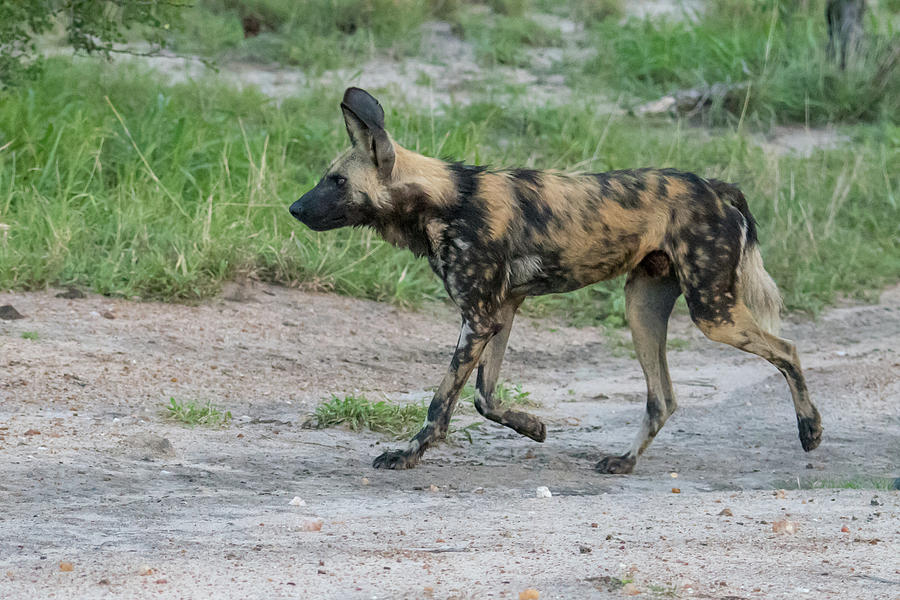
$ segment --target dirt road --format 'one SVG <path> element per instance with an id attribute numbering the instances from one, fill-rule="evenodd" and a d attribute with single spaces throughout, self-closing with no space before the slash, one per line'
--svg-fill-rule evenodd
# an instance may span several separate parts
<path id="1" fill-rule="evenodd" d="M 487 423 L 468 440 L 437 448 L 412 472 L 373 471 L 370 460 L 394 442 L 375 434 L 300 427 L 317 402 L 333 392 L 416 399 L 440 380 L 456 338 L 457 317 L 444 305 L 413 313 L 376 303 L 260 285 L 227 291 L 228 299 L 190 307 L 102 298 L 60 299 L 53 292 L 0 294 L 0 305 L 11 304 L 26 318 L 0 324 L 0 598 L 514 598 L 531 587 L 544 599 L 643 597 L 897 599 L 900 593 L 900 492 L 877 488 L 900 473 L 900 287 L 886 291 L 880 304 L 834 309 L 815 322 L 788 322 L 785 335 L 798 341 L 813 397 L 824 417 L 824 443 L 809 455 L 801 451 L 787 386 L 774 368 L 752 356 L 707 341 L 680 315 L 672 323 L 670 361 L 680 406 L 631 476 L 602 476 L 591 469 L 601 453 L 626 449 L 642 415 L 644 386 L 639 367 L 623 343 L 611 343 L 603 330 L 519 319 L 502 376 L 530 391 L 549 427 L 548 441 L 540 445 Z M 190 429 L 166 419 L 161 407 L 170 398 L 213 402 L 234 414 L 232 426 L 220 430 Z M 463 424 L 479 420 L 469 406 L 459 418 Z M 536 498 L 537 486 L 548 486 L 554 497 Z M 788 532 L 773 532 L 773 523 L 785 521 Z M 290 505 L 296 495 L 306 506 Z"/>

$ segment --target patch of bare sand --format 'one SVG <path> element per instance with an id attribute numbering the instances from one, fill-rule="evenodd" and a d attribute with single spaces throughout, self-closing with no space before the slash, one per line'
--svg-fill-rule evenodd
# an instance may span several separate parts
<path id="1" fill-rule="evenodd" d="M 637 361 L 608 345 L 604 331 L 524 318 L 515 327 L 502 377 L 522 384 L 541 405 L 533 410 L 548 422 L 548 442 L 538 445 L 492 423 L 430 451 L 418 469 L 402 472 L 373 471 L 370 459 L 395 442 L 371 433 L 301 428 L 316 403 L 331 393 L 362 392 L 371 397 L 419 397 L 443 375 L 457 332 L 457 316 L 442 304 L 415 313 L 376 303 L 257 284 L 223 300 L 192 306 L 129 302 L 90 295 L 83 299 L 56 298 L 52 292 L 0 294 L 0 304 L 13 304 L 26 318 L 0 325 L 0 597 L 99 598 L 113 596 L 252 598 L 419 598 L 423 597 L 510 598 L 532 586 L 545 598 L 616 598 L 625 577 L 644 593 L 721 598 L 894 598 L 900 582 L 895 549 L 900 540 L 900 491 L 807 488 L 811 485 L 866 485 L 867 478 L 899 476 L 900 418 L 897 412 L 900 323 L 899 288 L 886 291 L 880 304 L 834 309 L 819 320 L 788 323 L 786 334 L 798 341 L 813 398 L 824 415 L 825 433 L 821 447 L 807 455 L 800 449 L 789 395 L 781 375 L 760 359 L 705 341 L 683 315 L 673 320 L 670 337 L 686 340 L 669 358 L 680 406 L 630 477 L 609 477 L 592 471 L 600 453 L 625 449 L 639 426 L 645 389 Z M 189 429 L 165 419 L 162 407 L 169 397 L 212 401 L 236 416 L 226 430 Z M 481 422 L 470 406 L 459 415 L 459 424 Z M 792 533 L 773 532 L 774 522 L 790 520 Z M 553 498 L 536 498 L 537 486 L 549 486 Z M 73 571 L 60 571 L 59 562 L 72 562 Z M 295 495 L 307 506 L 289 505 Z"/>

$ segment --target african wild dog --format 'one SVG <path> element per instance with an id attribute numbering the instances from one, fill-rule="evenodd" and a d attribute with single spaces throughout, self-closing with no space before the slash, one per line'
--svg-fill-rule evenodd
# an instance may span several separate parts
<path id="1" fill-rule="evenodd" d="M 525 169 L 497 170 L 442 161 L 417 154 L 396 144 L 384 129 L 384 113 L 378 101 L 360 88 L 347 89 L 341 105 L 352 146 L 333 162 L 320 182 L 290 207 L 291 214 L 316 232 L 346 226 L 372 226 L 388 241 L 426 258 L 462 314 L 462 327 L 451 364 L 430 405 L 426 423 L 404 450 L 386 452 L 375 459 L 375 468 L 411 468 L 431 444 L 446 435 L 452 411 L 463 386 L 477 365 L 476 408 L 483 416 L 540 442 L 546 438 L 546 426 L 534 415 L 500 406 L 492 395 L 516 311 L 525 297 L 572 290 L 626 273 L 626 311 L 638 357 L 648 385 L 646 412 L 639 435 L 625 455 L 604 457 L 596 466 L 603 473 L 628 473 L 677 406 L 666 362 L 666 326 L 677 296 L 685 294 L 692 319 L 708 337 L 766 358 L 784 374 L 792 393 L 802 447 L 808 452 L 819 445 L 822 430 L 819 414 L 810 401 L 794 345 L 775 335 L 781 302 L 776 286 L 764 269 L 758 247 L 756 225 L 742 194 L 734 185 L 671 169 L 641 169 L 592 174 L 573 174 Z"/>

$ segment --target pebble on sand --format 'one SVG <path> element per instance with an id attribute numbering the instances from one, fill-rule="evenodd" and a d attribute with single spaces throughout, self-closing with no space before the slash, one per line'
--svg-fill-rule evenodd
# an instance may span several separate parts
<path id="1" fill-rule="evenodd" d="M 305 521 L 298 526 L 298 531 L 311 532 L 317 532 L 321 530 L 323 523 L 322 519 L 313 519 Z"/>
<path id="2" fill-rule="evenodd" d="M 799 523 L 787 520 L 781 520 L 773 522 L 772 527 L 772 531 L 776 533 L 789 534 L 794 534 L 799 528 Z"/>
<path id="3" fill-rule="evenodd" d="M 552 497 L 552 494 L 548 487 L 544 486 L 541 486 L 536 489 L 536 498 L 548 498 Z"/>

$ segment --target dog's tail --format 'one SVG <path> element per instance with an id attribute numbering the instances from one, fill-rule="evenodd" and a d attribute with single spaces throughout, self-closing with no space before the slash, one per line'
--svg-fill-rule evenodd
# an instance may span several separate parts
<path id="1" fill-rule="evenodd" d="M 783 302 L 777 286 L 764 267 L 758 241 L 756 222 L 749 209 L 746 199 L 738 187 L 719 181 L 712 181 L 713 188 L 725 200 L 740 212 L 744 219 L 743 235 L 741 256 L 737 269 L 737 295 L 748 307 L 760 327 L 770 333 L 777 335 L 780 327 L 780 314 L 783 307 Z"/>

